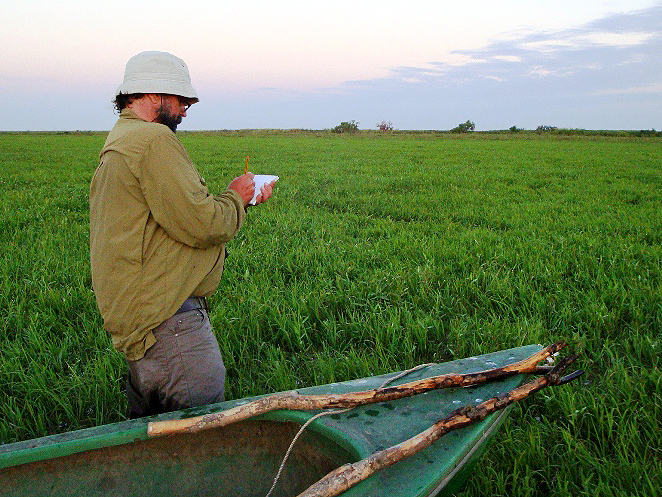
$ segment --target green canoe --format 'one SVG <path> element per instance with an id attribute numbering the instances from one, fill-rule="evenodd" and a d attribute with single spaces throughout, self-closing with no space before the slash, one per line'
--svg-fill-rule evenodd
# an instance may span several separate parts
<path id="1" fill-rule="evenodd" d="M 191 417 L 227 409 L 252 399 L 241 399 L 147 418 L 133 420 L 0 446 L 0 495 L 5 496 L 196 496 L 265 496 L 269 490 L 285 453 L 300 426 L 317 412 L 275 411 L 247 421 L 199 432 L 148 438 L 147 422 Z M 420 433 L 461 406 L 474 405 L 519 386 L 525 378 L 519 375 L 479 386 L 437 390 L 398 400 L 358 407 L 346 412 L 321 417 L 313 421 L 295 445 L 274 491 L 273 496 L 295 496 L 332 470 L 348 462 L 357 461 Z M 463 484 L 507 413 L 506 409 L 491 414 L 481 422 L 447 434 L 422 451 L 376 473 L 344 493 L 343 497 L 402 497 L 450 495 Z M 451 372 L 466 373 L 500 367 L 519 361 L 540 350 L 542 346 L 531 345 L 426 367 L 395 381 L 394 385 Z M 379 387 L 393 374 L 301 389 L 300 394 L 332 394 L 371 390 Z"/>

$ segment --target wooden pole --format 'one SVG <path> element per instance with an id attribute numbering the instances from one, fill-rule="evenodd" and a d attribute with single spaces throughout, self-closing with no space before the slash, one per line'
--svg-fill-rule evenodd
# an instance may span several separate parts
<path id="1" fill-rule="evenodd" d="M 436 376 L 399 385 L 366 391 L 343 394 L 313 395 L 302 395 L 295 391 L 274 394 L 224 411 L 186 419 L 150 422 L 147 429 L 148 436 L 153 437 L 185 432 L 194 432 L 227 425 L 278 409 L 303 410 L 312 410 L 328 408 L 348 408 L 357 406 L 394 400 L 441 388 L 464 387 L 480 384 L 497 379 L 524 373 L 534 373 L 539 370 L 538 363 L 554 354 L 567 345 L 562 342 L 558 342 L 547 347 L 523 360 L 504 367 L 464 374 L 452 373 Z"/>
<path id="2" fill-rule="evenodd" d="M 549 373 L 498 397 L 494 397 L 474 407 L 462 407 L 421 433 L 401 443 L 378 452 L 358 462 L 344 465 L 331 472 L 296 497 L 333 497 L 339 495 L 377 471 L 408 457 L 427 447 L 447 433 L 453 431 L 482 420 L 488 415 L 497 410 L 502 409 L 550 385 L 558 385 L 571 381 L 583 372 L 578 371 L 564 378 L 560 376 L 563 370 L 576 359 L 576 355 L 565 359 Z"/>

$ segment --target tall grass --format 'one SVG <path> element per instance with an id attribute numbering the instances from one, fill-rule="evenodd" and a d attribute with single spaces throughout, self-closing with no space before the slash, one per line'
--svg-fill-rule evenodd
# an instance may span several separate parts
<path id="1" fill-rule="evenodd" d="M 253 172 L 280 175 L 274 197 L 265 205 L 250 209 L 246 224 L 229 248 L 230 254 L 221 286 L 211 300 L 213 322 L 228 370 L 227 397 L 232 398 L 350 379 L 527 344 L 566 340 L 582 353 L 580 366 L 588 371 L 580 381 L 536 396 L 514 410 L 461 496 L 520 495 L 599 496 L 654 495 L 662 484 L 662 377 L 660 370 L 662 316 L 661 271 L 662 142 L 656 138 L 510 134 L 455 136 L 426 133 L 359 134 L 246 132 L 242 133 L 182 133 L 181 138 L 212 190 L 220 190 L 243 169 L 243 158 L 248 154 Z M 0 441 L 5 443 L 124 419 L 123 359 L 111 349 L 90 288 L 87 190 L 104 138 L 103 134 L 0 134 Z"/>

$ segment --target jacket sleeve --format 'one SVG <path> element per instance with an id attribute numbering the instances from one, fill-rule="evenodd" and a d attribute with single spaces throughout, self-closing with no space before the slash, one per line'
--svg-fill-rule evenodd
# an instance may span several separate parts
<path id="1" fill-rule="evenodd" d="M 245 211 L 242 198 L 237 192 L 230 190 L 216 196 L 210 194 L 206 185 L 188 156 L 187 152 L 174 134 L 169 132 L 155 136 L 147 149 L 140 166 L 140 181 L 143 194 L 154 219 L 166 232 L 172 238 L 184 244 L 198 248 L 206 248 L 228 242 L 236 236 L 245 218 Z"/>

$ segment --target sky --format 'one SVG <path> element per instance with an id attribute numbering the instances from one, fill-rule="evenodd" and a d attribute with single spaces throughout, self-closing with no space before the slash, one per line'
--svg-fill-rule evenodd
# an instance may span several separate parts
<path id="1" fill-rule="evenodd" d="M 361 129 L 375 129 L 383 120 L 402 130 L 445 130 L 471 119 L 479 130 L 518 128 L 533 129 L 540 125 L 590 129 L 662 129 L 662 1 L 632 0 L 507 0 L 495 1 L 396 0 L 340 0 L 321 2 L 313 0 L 172 1 L 6 0 L 0 5 L 0 85 L 1 131 L 40 130 L 110 130 L 117 118 L 110 104 L 123 77 L 126 60 L 144 50 L 164 50 L 186 60 L 199 99 L 178 129 L 197 130 L 273 128 L 290 129 L 330 129 L 344 121 L 355 120 Z"/>

